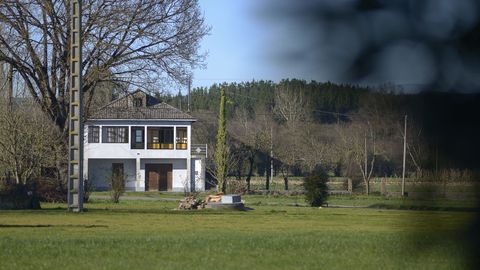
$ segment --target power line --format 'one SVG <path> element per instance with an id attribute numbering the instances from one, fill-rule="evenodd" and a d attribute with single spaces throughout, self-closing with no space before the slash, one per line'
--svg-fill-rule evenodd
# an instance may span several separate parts
<path id="1" fill-rule="evenodd" d="M 361 118 L 361 115 L 351 114 L 347 114 L 335 112 L 319 110 L 312 110 L 307 112 L 319 112 L 319 113 L 332 115 L 339 116 L 343 116 L 351 118 L 360 116 Z M 217 115 L 217 113 L 216 112 L 206 111 L 195 111 L 191 113 L 193 114 L 206 115 Z M 276 114 L 272 113 L 254 113 L 255 116 L 273 116 Z M 308 123 L 318 123 L 318 121 L 310 120 L 309 121 L 305 120 L 300 120 L 301 122 Z M 402 119 L 403 121 L 403 117 L 402 115 Z"/>
<path id="2" fill-rule="evenodd" d="M 233 78 L 195 78 L 194 81 L 201 80 L 240 80 L 243 78 L 235 78 L 231 77 Z"/>
<path id="3" fill-rule="evenodd" d="M 343 113 L 335 112 L 320 110 L 312 110 L 312 112 L 316 112 L 326 114 L 333 114 L 341 116 L 352 117 L 356 116 L 357 115 L 347 114 Z"/>
<path id="4" fill-rule="evenodd" d="M 233 95 L 247 98 L 259 101 L 263 101 L 263 100 L 253 97 L 240 94 L 236 93 L 232 93 Z"/>
<path id="5" fill-rule="evenodd" d="M 359 114 L 350 114 L 337 112 L 322 110 L 315 109 L 307 112 L 314 113 L 318 113 L 338 116 L 342 116 L 352 118 L 358 117 L 363 118 L 365 117 Z M 258 101 L 264 102 L 265 100 L 241 94 L 234 92 L 231 91 L 234 89 L 229 89 L 228 87 L 224 90 L 228 93 L 235 96 L 238 96 Z M 264 116 L 273 116 L 273 113 L 255 113 L 255 115 Z M 271 103 L 265 103 L 265 105 L 272 104 L 276 104 L 272 101 Z M 212 114 L 217 114 L 214 112 L 208 112 Z M 401 120 L 403 120 L 403 116 L 402 115 Z M 206 111 L 202 113 L 207 113 Z"/>
<path id="6" fill-rule="evenodd" d="M 329 114 L 338 115 L 349 117 L 354 117 L 358 115 L 351 114 L 347 114 L 335 112 L 319 110 L 312 110 L 307 112 L 317 112 L 325 114 Z M 206 111 L 195 111 L 191 113 L 194 114 L 217 114 L 216 112 Z M 266 116 L 271 116 L 275 114 L 273 113 L 255 113 L 255 115 Z"/>

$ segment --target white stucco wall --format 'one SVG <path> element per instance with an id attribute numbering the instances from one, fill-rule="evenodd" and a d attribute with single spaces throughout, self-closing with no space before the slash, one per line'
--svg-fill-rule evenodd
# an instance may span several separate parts
<path id="1" fill-rule="evenodd" d="M 140 159 L 140 165 L 139 178 L 137 178 L 136 167 L 136 160 L 130 159 L 88 159 L 88 178 L 93 184 L 96 190 L 107 190 L 110 188 L 109 183 L 112 172 L 112 163 L 124 163 L 125 185 L 125 189 L 128 191 L 145 191 L 145 164 L 172 164 L 172 191 L 182 192 L 190 188 L 189 183 L 187 180 L 187 164 L 186 159 Z"/>
<path id="2" fill-rule="evenodd" d="M 192 164 L 191 162 L 192 168 L 192 178 L 194 182 L 194 186 L 196 191 L 205 191 L 205 170 L 202 165 L 202 159 L 200 158 L 192 158 Z"/>
<path id="3" fill-rule="evenodd" d="M 123 163 L 124 169 L 125 181 L 125 189 L 133 191 L 135 188 L 136 175 L 135 170 L 135 159 L 88 159 L 88 174 L 87 179 L 93 183 L 95 190 L 103 191 L 104 190 L 109 190 L 110 186 L 109 182 L 112 175 L 112 163 Z"/>

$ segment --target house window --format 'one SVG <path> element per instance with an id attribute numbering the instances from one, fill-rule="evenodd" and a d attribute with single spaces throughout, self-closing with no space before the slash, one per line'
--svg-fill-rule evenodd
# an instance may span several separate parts
<path id="1" fill-rule="evenodd" d="M 134 98 L 133 101 L 133 106 L 136 107 L 142 107 L 142 98 Z"/>
<path id="2" fill-rule="evenodd" d="M 150 149 L 172 149 L 174 148 L 174 144 L 173 127 L 148 127 L 147 130 L 147 148 Z"/>
<path id="3" fill-rule="evenodd" d="M 88 126 L 88 143 L 99 143 L 99 133 L 100 129 L 99 126 Z"/>
<path id="4" fill-rule="evenodd" d="M 185 127 L 177 127 L 176 130 L 176 149 L 187 149 L 187 140 L 188 142 L 187 135 L 187 128 Z"/>
<path id="5" fill-rule="evenodd" d="M 128 143 L 128 127 L 103 126 L 105 127 L 102 127 L 102 142 L 105 143 Z"/>
<path id="6" fill-rule="evenodd" d="M 144 127 L 131 127 L 131 149 L 144 149 Z"/>

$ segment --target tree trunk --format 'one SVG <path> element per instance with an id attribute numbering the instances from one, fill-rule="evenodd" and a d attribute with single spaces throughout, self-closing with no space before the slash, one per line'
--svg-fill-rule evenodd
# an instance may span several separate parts
<path id="1" fill-rule="evenodd" d="M 237 170 L 236 175 L 236 177 L 235 177 L 237 181 L 240 181 L 241 179 L 241 170 Z"/>
<path id="2" fill-rule="evenodd" d="M 4 88 L 5 82 L 4 66 L 4 62 L 0 61 L 0 93 L 1 95 Z"/>
<path id="3" fill-rule="evenodd" d="M 10 65 L 4 62 L 0 62 L 0 90 L 5 90 L 4 96 L 9 106 L 11 106 L 12 99 L 13 95 L 13 67 Z"/>
<path id="4" fill-rule="evenodd" d="M 247 192 L 249 192 L 251 191 L 251 187 L 250 183 L 251 181 L 251 177 L 253 173 L 254 160 L 253 156 L 250 156 L 249 159 L 249 168 L 248 173 L 246 178 L 247 186 Z"/>
<path id="5" fill-rule="evenodd" d="M 244 162 L 243 155 L 241 158 L 240 156 L 236 167 L 236 179 L 237 181 L 241 181 L 241 179 L 243 171 L 243 166 L 244 168 L 243 164 Z"/>
<path id="6" fill-rule="evenodd" d="M 55 161 L 57 169 L 57 174 L 56 176 L 57 180 L 57 184 L 60 189 L 60 190 L 64 190 L 64 187 L 67 186 L 68 178 L 68 164 L 66 163 L 68 154 L 68 145 L 64 144 L 61 151 L 60 150 L 61 156 L 57 156 L 55 157 Z"/>
<path id="7" fill-rule="evenodd" d="M 289 166 L 285 166 L 284 168 L 283 166 L 281 171 L 283 176 L 284 184 L 285 191 L 289 190 L 288 189 L 288 182 L 289 170 L 290 170 Z"/>
<path id="8" fill-rule="evenodd" d="M 270 190 L 270 174 L 268 169 L 265 170 L 266 176 L 266 185 L 265 187 L 267 192 L 271 191 Z"/>
<path id="9" fill-rule="evenodd" d="M 270 181 L 272 180 L 274 180 L 270 178 L 272 172 L 271 170 L 270 161 L 271 159 L 269 155 L 268 154 L 266 158 L 266 162 L 265 167 L 266 165 L 265 172 L 265 189 L 268 191 L 270 191 Z"/>
<path id="10" fill-rule="evenodd" d="M 223 194 L 227 194 L 226 193 L 227 182 L 225 178 L 222 183 L 221 191 Z"/>
<path id="11" fill-rule="evenodd" d="M 11 64 L 9 67 L 7 78 L 7 98 L 9 106 L 12 106 L 13 94 L 13 67 Z"/>

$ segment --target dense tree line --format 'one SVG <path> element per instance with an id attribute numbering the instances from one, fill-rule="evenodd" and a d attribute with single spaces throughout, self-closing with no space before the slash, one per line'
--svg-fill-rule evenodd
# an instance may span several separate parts
<path id="1" fill-rule="evenodd" d="M 210 87 L 201 87 L 193 89 L 191 93 L 191 110 L 195 112 L 208 111 L 212 112 L 216 111 L 219 105 L 220 95 L 221 88 L 225 88 L 228 95 L 229 101 L 227 107 L 227 118 L 232 118 L 237 110 L 246 110 L 251 116 L 259 111 L 271 112 L 275 104 L 275 89 L 281 88 L 290 89 L 301 92 L 308 101 L 312 116 L 316 119 L 323 122 L 328 122 L 337 119 L 330 114 L 321 114 L 312 110 L 322 110 L 331 112 L 344 113 L 358 109 L 360 100 L 369 90 L 370 88 L 347 84 L 337 84 L 329 82 L 323 83 L 314 81 L 308 82 L 301 80 L 291 79 L 293 80 L 283 80 L 277 84 L 270 81 L 256 81 L 237 83 L 231 83 L 215 84 Z M 185 109 L 187 106 L 187 96 L 180 93 L 173 95 L 168 93 L 162 96 L 165 101 L 177 107 Z"/>
<path id="2" fill-rule="evenodd" d="M 479 169 L 474 156 L 480 149 L 475 136 L 480 136 L 474 115 L 480 115 L 480 95 L 439 92 L 424 92 L 416 94 L 405 94 L 400 87 L 388 84 L 373 88 L 347 84 L 324 83 L 313 81 L 309 82 L 292 79 L 276 83 L 269 81 L 215 84 L 208 88 L 196 88 L 191 91 L 191 113 L 199 119 L 194 128 L 194 140 L 199 143 L 208 143 L 210 148 L 214 147 L 215 137 L 209 130 L 216 130 L 216 119 L 220 98 L 220 89 L 225 89 L 227 96 L 226 108 L 229 148 L 237 160 L 228 173 L 236 178 L 249 180 L 252 174 L 263 175 L 269 180 L 271 156 L 273 156 L 275 174 L 283 176 L 287 188 L 289 175 L 302 175 L 321 165 L 327 168 L 332 175 L 359 178 L 367 185 L 372 177 L 400 176 L 402 167 L 404 115 L 408 115 L 407 143 L 407 176 L 416 177 L 448 169 L 475 170 Z M 187 96 L 178 94 L 161 97 L 176 107 L 187 108 Z"/>

